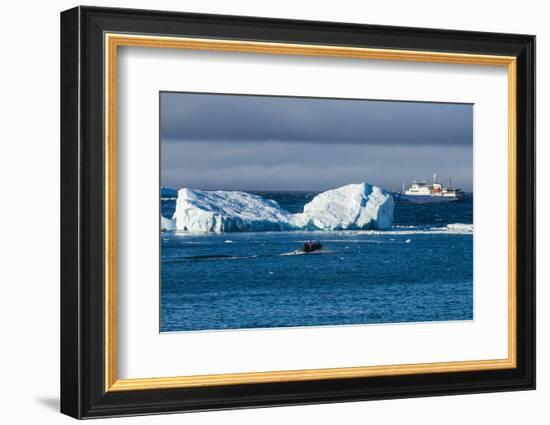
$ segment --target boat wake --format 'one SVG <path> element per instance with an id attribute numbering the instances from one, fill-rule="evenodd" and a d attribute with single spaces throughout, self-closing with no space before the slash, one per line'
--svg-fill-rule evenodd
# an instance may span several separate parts
<path id="1" fill-rule="evenodd" d="M 248 255 L 244 256 L 234 255 L 225 255 L 220 254 L 216 255 L 201 255 L 187 256 L 167 258 L 162 260 L 163 263 L 169 263 L 189 261 L 205 261 L 228 260 L 249 259 L 253 258 L 271 256 L 269 255 Z"/>
<path id="2" fill-rule="evenodd" d="M 331 254 L 335 251 L 318 251 L 307 253 L 299 249 L 294 251 L 282 253 L 274 253 L 250 255 L 225 255 L 221 254 L 213 255 L 201 255 L 187 256 L 167 258 L 162 260 L 163 263 L 170 263 L 190 261 L 209 261 L 232 260 L 237 260 L 259 258 L 288 256 L 305 255 L 312 255 Z"/>
<path id="3" fill-rule="evenodd" d="M 334 253 L 334 251 L 330 251 L 322 250 L 310 252 L 305 252 L 301 249 L 300 249 L 287 253 L 277 254 L 277 256 L 283 256 L 304 255 L 315 255 L 330 254 Z"/>

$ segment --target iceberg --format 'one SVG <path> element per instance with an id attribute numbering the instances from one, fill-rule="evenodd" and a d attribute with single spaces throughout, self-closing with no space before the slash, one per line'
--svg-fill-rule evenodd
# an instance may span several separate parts
<path id="1" fill-rule="evenodd" d="M 292 218 L 292 222 L 298 227 L 305 229 L 320 230 L 366 230 L 375 229 L 380 230 L 390 228 L 392 224 L 394 204 L 393 197 L 389 193 L 378 187 L 365 183 L 348 185 L 324 192 L 314 197 L 311 202 L 304 206 L 304 212 L 297 214 Z"/>
<path id="2" fill-rule="evenodd" d="M 165 231 L 172 231 L 176 230 L 176 224 L 174 220 L 172 219 L 167 218 L 161 215 L 160 228 Z"/>
<path id="3" fill-rule="evenodd" d="M 309 230 L 357 230 L 386 229 L 392 226 L 394 202 L 391 194 L 378 187 L 365 183 L 352 184 L 318 194 L 310 202 L 305 205 L 302 213 L 293 214 L 280 207 L 276 201 L 263 198 L 261 196 L 239 191 L 207 191 L 184 188 L 178 191 L 175 213 L 172 220 L 175 224 L 175 229 L 179 231 L 202 232 L 235 232 L 258 231 Z"/>
<path id="4" fill-rule="evenodd" d="M 177 230 L 196 232 L 233 232 L 256 231 L 272 231 L 289 230 L 293 228 L 289 220 L 290 214 L 279 206 L 276 201 L 265 199 L 260 196 L 244 192 L 234 191 L 206 191 L 183 188 L 179 189 L 174 216 Z"/>

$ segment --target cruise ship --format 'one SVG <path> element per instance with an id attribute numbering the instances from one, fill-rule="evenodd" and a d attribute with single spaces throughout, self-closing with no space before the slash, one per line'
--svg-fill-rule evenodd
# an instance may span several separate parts
<path id="1" fill-rule="evenodd" d="M 408 189 L 405 189 L 405 185 L 403 185 L 403 190 L 396 196 L 400 199 L 415 203 L 444 202 L 461 200 L 464 196 L 464 192 L 458 188 L 452 188 L 452 185 L 450 181 L 448 186 L 443 186 L 437 179 L 437 175 L 433 173 L 433 183 L 429 184 L 425 181 L 420 181 L 414 180 Z"/>

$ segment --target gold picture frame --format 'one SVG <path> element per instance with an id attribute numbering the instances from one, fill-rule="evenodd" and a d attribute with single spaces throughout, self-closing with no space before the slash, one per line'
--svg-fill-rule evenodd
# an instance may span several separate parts
<path id="1" fill-rule="evenodd" d="M 185 387 L 227 385 L 344 378 L 384 376 L 448 372 L 490 370 L 514 368 L 516 364 L 516 265 L 515 261 L 516 231 L 516 161 L 515 157 L 516 147 L 515 119 L 516 115 L 516 58 L 511 56 L 500 56 L 454 53 L 327 46 L 190 38 L 167 37 L 105 33 L 105 70 L 107 83 L 105 87 L 106 119 L 105 145 L 107 170 L 105 192 L 106 215 L 105 252 L 106 273 L 105 278 L 105 336 L 105 391 L 164 389 Z M 508 228 L 509 232 L 508 249 L 509 254 L 508 277 L 508 357 L 503 359 L 355 367 L 277 371 L 187 376 L 117 379 L 116 370 L 116 203 L 116 136 L 117 52 L 119 47 L 142 47 L 236 52 L 352 58 L 364 60 L 386 60 L 498 66 L 508 68 L 508 174 Z"/>

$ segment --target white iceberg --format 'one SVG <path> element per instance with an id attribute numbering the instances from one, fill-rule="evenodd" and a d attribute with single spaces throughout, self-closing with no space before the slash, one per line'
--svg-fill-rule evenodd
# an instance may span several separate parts
<path id="1" fill-rule="evenodd" d="M 386 229 L 392 227 L 394 203 L 392 196 L 381 188 L 365 183 L 348 185 L 324 192 L 314 197 L 311 202 L 304 206 L 304 212 L 294 216 L 292 222 L 298 227 L 305 229 L 336 230 L 353 230 Z"/>
<path id="2" fill-rule="evenodd" d="M 392 196 L 384 190 L 366 183 L 348 185 L 321 193 L 313 198 L 311 202 L 305 205 L 302 213 L 293 214 L 283 209 L 276 201 L 265 199 L 260 196 L 238 191 L 206 191 L 183 188 L 179 190 L 173 220 L 178 231 L 203 232 L 281 231 L 286 230 L 353 230 L 386 229 L 392 226 L 394 204 Z"/>
<path id="3" fill-rule="evenodd" d="M 238 191 L 204 191 L 184 188 L 179 190 L 174 215 L 177 230 L 196 232 L 231 232 L 254 231 L 273 231 L 288 230 L 293 228 L 289 221 L 289 213 L 282 209 L 276 201 L 264 199 L 260 196 Z"/>
<path id="4" fill-rule="evenodd" d="M 167 218 L 161 215 L 161 217 L 160 228 L 164 231 L 172 231 L 176 230 L 176 225 L 175 220 Z"/>

